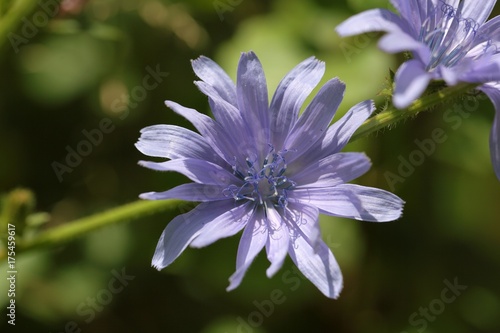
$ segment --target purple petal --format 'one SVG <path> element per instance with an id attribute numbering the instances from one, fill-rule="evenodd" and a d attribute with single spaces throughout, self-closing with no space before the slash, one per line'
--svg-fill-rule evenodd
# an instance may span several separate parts
<path id="1" fill-rule="evenodd" d="M 179 159 L 163 162 L 140 161 L 139 165 L 158 171 L 172 171 L 179 172 L 197 183 L 209 185 L 229 186 L 231 184 L 237 184 L 242 182 L 232 174 L 218 165 L 206 161 L 186 158 L 188 159 Z"/>
<path id="2" fill-rule="evenodd" d="M 416 60 L 409 60 L 401 65 L 396 74 L 395 79 L 396 88 L 393 98 L 393 103 L 397 108 L 402 109 L 411 105 L 416 99 L 420 97 L 427 87 L 428 84 L 431 79 L 431 75 L 427 73 L 420 61 Z"/>
<path id="3" fill-rule="evenodd" d="M 297 203 L 291 202 L 286 207 L 288 224 L 293 235 L 289 245 L 288 252 L 295 264 L 304 275 L 322 292 L 328 297 L 333 298 L 337 298 L 342 288 L 342 275 L 339 267 L 333 255 L 321 238 L 318 217 L 318 209 L 314 207 Z"/>
<path id="4" fill-rule="evenodd" d="M 427 15 L 421 12 L 421 6 L 419 1 L 398 0 L 391 0 L 391 2 L 404 19 L 406 19 L 413 27 L 417 27 L 422 25 L 422 19 L 426 20 Z"/>
<path id="5" fill-rule="evenodd" d="M 387 34 L 380 39 L 379 44 L 379 48 L 388 53 L 397 53 L 405 51 L 413 51 L 421 49 L 429 50 L 427 46 L 406 33 L 401 31 L 398 31 Z"/>
<path id="6" fill-rule="evenodd" d="M 236 87 L 234 83 L 220 66 L 212 60 L 204 56 L 201 56 L 192 62 L 192 66 L 195 73 L 199 78 L 212 87 L 218 94 L 222 98 L 233 106 L 237 107 Z"/>
<path id="7" fill-rule="evenodd" d="M 238 108 L 241 112 L 242 116 L 253 135 L 253 140 L 256 140 L 258 144 L 267 144 L 270 142 L 269 133 L 270 115 L 268 103 L 268 96 L 266 80 L 262 66 L 254 52 L 242 53 L 239 63 L 237 75 L 237 90 Z"/>
<path id="8" fill-rule="evenodd" d="M 491 13 L 497 1 L 487 0 L 463 0 L 464 6 L 462 10 L 461 16 L 465 18 L 473 20 L 476 23 L 481 25 L 487 20 Z"/>
<path id="9" fill-rule="evenodd" d="M 291 70 L 281 81 L 274 95 L 270 106 L 271 118 L 272 142 L 274 146 L 281 147 L 287 134 L 288 134 L 298 118 L 299 112 L 302 105 L 307 97 L 320 81 L 325 71 L 325 66 L 324 62 L 318 60 L 313 57 L 310 57 Z"/>
<path id="10" fill-rule="evenodd" d="M 351 184 L 342 184 L 332 188 L 316 188 L 296 189 L 290 191 L 289 198 L 290 201 L 296 200 L 297 202 L 309 205 L 313 205 L 320 209 L 320 212 L 329 215 L 350 218 L 367 221 L 378 222 L 385 222 L 397 219 L 401 216 L 404 202 L 400 198 L 393 194 L 383 190 Z"/>
<path id="11" fill-rule="evenodd" d="M 263 248 L 267 242 L 268 232 L 264 214 L 261 210 L 255 211 L 255 217 L 249 221 L 243 232 L 238 249 L 236 267 L 236 272 L 229 278 L 230 284 L 226 290 L 229 291 L 237 288 L 243 279 L 244 275 L 256 256 Z"/>
<path id="12" fill-rule="evenodd" d="M 301 236 L 289 245 L 289 253 L 295 264 L 304 275 L 307 278 L 327 297 L 337 299 L 343 286 L 343 280 L 340 268 L 331 251 L 322 240 L 318 244 L 317 249 L 313 249 Z"/>
<path id="13" fill-rule="evenodd" d="M 399 16 L 385 9 L 372 9 L 353 16 L 348 19 L 335 28 L 337 32 L 342 37 L 355 35 L 375 31 L 383 31 L 387 32 L 402 31 L 407 31 L 406 24 Z"/>
<path id="14" fill-rule="evenodd" d="M 295 158 L 299 156 L 305 152 L 324 135 L 325 132 L 334 116 L 336 111 L 342 100 L 345 89 L 345 84 L 336 78 L 327 82 L 320 90 L 308 106 L 291 131 L 284 144 L 284 148 L 299 152 L 296 154 L 292 155 L 289 161 L 290 163 Z"/>
<path id="15" fill-rule="evenodd" d="M 197 236 L 199 235 L 206 226 L 226 215 L 232 210 L 241 210 L 243 205 L 235 208 L 233 202 L 223 201 L 218 202 L 202 203 L 189 212 L 175 217 L 167 226 L 164 230 L 160 238 L 152 260 L 152 266 L 160 270 L 172 263 L 184 250 L 193 240 Z"/>
<path id="16" fill-rule="evenodd" d="M 496 81 L 500 81 L 500 54 L 496 54 L 491 56 L 486 56 L 480 59 L 471 62 L 471 64 L 467 67 L 466 71 L 463 71 L 460 76 L 460 81 L 463 81 L 475 83 L 484 83 Z"/>
<path id="17" fill-rule="evenodd" d="M 212 107 L 211 109 L 214 115 L 216 121 L 222 125 L 223 127 L 227 125 L 233 126 L 237 125 L 239 128 L 243 128 L 243 120 L 241 116 L 240 111 L 233 105 L 224 100 L 213 87 L 206 83 L 202 81 L 194 81 L 195 85 L 208 97 Z"/>
<path id="18" fill-rule="evenodd" d="M 238 109 L 221 98 L 212 87 L 203 82 L 194 82 L 209 98 L 211 109 L 218 124 L 223 128 L 227 135 L 227 137 L 231 139 L 232 144 L 235 143 L 234 138 L 239 138 L 243 136 L 248 137 L 253 133 L 248 133 L 248 127 L 243 119 L 241 114 Z M 253 142 L 250 144 L 244 142 L 233 149 L 233 152 L 239 161 L 243 165 L 246 157 L 252 155 L 256 155 L 256 146 Z"/>
<path id="19" fill-rule="evenodd" d="M 330 126 L 322 140 L 317 142 L 314 146 L 292 163 L 289 166 L 290 170 L 297 170 L 301 168 L 305 165 L 309 165 L 313 161 L 317 161 L 328 156 L 336 153 L 343 149 L 350 139 L 353 134 L 370 115 L 375 109 L 373 101 L 364 101 L 354 106 L 340 119 Z"/>
<path id="20" fill-rule="evenodd" d="M 225 186 L 200 184 L 196 183 L 186 183 L 188 184 L 183 184 L 163 192 L 153 192 L 143 193 L 139 196 L 141 199 L 152 200 L 178 199 L 182 200 L 200 202 L 204 202 L 221 200 L 225 200 L 229 198 L 224 193 Z"/>
<path id="21" fill-rule="evenodd" d="M 444 66 L 439 66 L 438 68 L 439 74 L 446 83 L 447 85 L 451 86 L 455 85 L 459 82 L 459 78 L 460 74 L 457 69 L 458 68 L 451 68 Z"/>
<path id="22" fill-rule="evenodd" d="M 306 241 L 312 249 L 317 249 L 319 243 L 322 239 L 319 223 L 319 211 L 316 207 L 294 202 L 289 202 L 285 210 L 285 218 L 289 227 L 290 232 L 293 239 L 300 237 Z"/>
<path id="23" fill-rule="evenodd" d="M 229 237 L 234 235 L 243 229 L 247 224 L 247 223 L 252 217 L 254 213 L 254 204 L 250 202 L 245 203 L 245 204 L 238 206 L 223 214 L 209 223 L 208 222 L 198 235 L 190 244 L 191 247 L 200 248 L 211 244 L 220 239 Z"/>
<path id="24" fill-rule="evenodd" d="M 340 119 L 329 128 L 321 146 L 324 153 L 331 154 L 336 153 L 343 149 L 354 133 L 373 112 L 375 108 L 373 101 L 368 100 L 360 103 L 354 106 Z"/>
<path id="25" fill-rule="evenodd" d="M 478 30 L 476 34 L 476 38 L 474 41 L 474 45 L 482 43 L 491 39 L 494 42 L 500 42 L 500 16 L 496 16 L 481 26 Z"/>
<path id="26" fill-rule="evenodd" d="M 175 112 L 182 116 L 192 123 L 212 148 L 220 156 L 229 164 L 233 163 L 234 159 L 234 156 L 237 156 L 234 150 L 233 143 L 227 136 L 225 130 L 211 118 L 193 109 L 187 108 L 171 101 L 166 101 L 165 104 Z"/>
<path id="27" fill-rule="evenodd" d="M 210 161 L 219 164 L 223 161 L 213 150 L 207 143 L 203 137 L 197 133 L 191 131 L 184 128 L 172 125 L 153 125 L 145 128 L 141 130 L 141 135 L 138 142 L 135 145 L 139 151 L 146 155 L 154 157 L 160 157 L 172 159 L 181 158 L 192 158 Z"/>
<path id="28" fill-rule="evenodd" d="M 269 229 L 268 237 L 266 245 L 267 257 L 271 264 L 266 273 L 270 279 L 282 266 L 287 255 L 290 238 L 289 237 L 289 231 L 287 225 L 283 223 L 281 215 L 273 208 L 266 208 L 267 221 Z"/>
<path id="29" fill-rule="evenodd" d="M 479 90 L 483 91 L 491 100 L 494 106 L 496 112 L 493 125 L 490 136 L 490 150 L 491 158 L 494 170 L 497 177 L 500 181 L 500 82 L 495 84 L 489 84 L 481 86 Z"/>
<path id="30" fill-rule="evenodd" d="M 310 165 L 299 172 L 293 175 L 292 179 L 299 185 L 295 188 L 322 187 L 330 187 L 345 183 L 357 178 L 367 172 L 371 165 L 370 161 L 366 155 L 362 153 L 337 153 L 326 157 Z"/>

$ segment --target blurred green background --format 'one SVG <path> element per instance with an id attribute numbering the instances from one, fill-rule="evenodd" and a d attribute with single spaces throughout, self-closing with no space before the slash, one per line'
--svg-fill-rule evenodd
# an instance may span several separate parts
<path id="1" fill-rule="evenodd" d="M 327 217 L 321 217 L 322 234 L 336 256 L 344 274 L 345 286 L 339 300 L 328 300 L 294 269 L 290 259 L 272 280 L 265 276 L 268 260 L 261 253 L 238 289 L 227 294 L 228 278 L 234 271 L 239 236 L 226 239 L 201 250 L 187 249 L 174 264 L 160 273 L 149 265 L 162 229 L 174 215 L 160 214 L 102 229 L 59 247 L 17 254 L 16 326 L 7 324 L 6 307 L 9 300 L 2 278 L 0 332 L 195 332 L 210 333 L 243 332 L 269 333 L 280 332 L 395 332 L 500 332 L 500 184 L 494 175 L 489 158 L 488 139 L 493 117 L 492 103 L 482 98 L 479 104 L 465 104 L 469 117 L 445 112 L 450 105 L 348 145 L 347 150 L 365 151 L 374 163 L 372 168 L 358 183 L 391 190 L 407 201 L 403 218 L 393 223 L 377 224 Z M 55 1 L 46 1 L 45 12 L 38 4 L 7 37 L 0 55 L 0 190 L 4 195 L 19 187 L 30 189 L 36 197 L 33 211 L 49 213 L 44 229 L 136 200 L 139 193 L 165 190 L 186 181 L 177 174 L 156 173 L 137 166 L 137 161 L 145 158 L 133 147 L 142 127 L 162 123 L 191 126 L 164 106 L 166 99 L 209 113 L 207 99 L 196 89 L 190 60 L 205 54 L 218 62 L 234 80 L 240 52 L 254 50 L 262 61 L 271 94 L 284 74 L 311 54 L 326 62 L 327 72 L 322 82 L 338 75 L 348 86 L 339 116 L 357 102 L 374 98 L 386 83 L 390 68 L 395 70 L 402 59 L 384 54 L 376 48 L 378 33 L 341 40 L 334 31 L 335 26 L 354 13 L 373 7 L 388 7 L 387 1 L 377 0 L 215 0 L 168 1 L 164 0 L 64 0 L 55 16 L 43 23 Z M 102 125 L 103 118 L 107 129 L 76 166 L 55 172 L 55 165 L 67 164 L 66 155 Z M 436 128 L 445 133 L 446 141 L 435 144 L 435 151 L 420 160 L 416 141 L 429 140 Z M 387 182 L 388 173 L 396 174 L 410 158 L 419 164 L 398 182 Z M 146 89 L 143 80 L 152 71 L 161 72 L 154 88 Z M 1 13 L 8 6 L 30 0 L 2 1 Z M 456 291 L 454 299 L 449 286 L 457 283 L 468 288 Z M 8 269 L 4 261 L 0 265 L 3 277 Z"/>

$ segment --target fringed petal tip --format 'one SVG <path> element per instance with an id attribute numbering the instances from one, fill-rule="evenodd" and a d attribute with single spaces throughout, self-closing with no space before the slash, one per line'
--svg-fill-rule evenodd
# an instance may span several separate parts
<path id="1" fill-rule="evenodd" d="M 163 268 L 157 265 L 152 263 L 151 267 L 159 271 L 161 271 Z"/>

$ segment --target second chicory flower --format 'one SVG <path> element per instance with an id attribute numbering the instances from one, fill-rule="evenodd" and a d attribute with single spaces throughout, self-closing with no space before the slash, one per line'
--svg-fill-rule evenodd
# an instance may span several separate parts
<path id="1" fill-rule="evenodd" d="M 478 89 L 486 93 L 495 106 L 496 115 L 490 138 L 491 157 L 496 174 L 500 180 L 500 83 L 500 16 L 487 21 L 497 1 L 492 0 L 390 0 L 400 15 L 385 9 L 377 9 L 369 10 L 354 16 L 339 25 L 336 29 L 341 36 L 347 36 L 374 31 L 388 32 L 379 42 L 379 47 L 390 54 L 410 50 L 414 58 L 401 65 L 395 76 L 395 90 L 392 103 L 398 108 L 406 108 L 422 95 L 431 80 L 443 80 L 450 86 L 463 82 L 478 84 Z"/>

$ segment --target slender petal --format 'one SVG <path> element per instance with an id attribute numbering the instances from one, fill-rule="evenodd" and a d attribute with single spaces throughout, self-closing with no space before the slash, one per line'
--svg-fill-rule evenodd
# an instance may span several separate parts
<path id="1" fill-rule="evenodd" d="M 393 101 L 395 106 L 400 109 L 408 107 L 416 99 L 422 95 L 431 79 L 431 77 L 423 67 L 421 62 L 416 60 L 410 60 L 401 65 L 395 76 L 396 86 Z"/>
<path id="2" fill-rule="evenodd" d="M 237 107 L 236 87 L 234 83 L 222 68 L 212 60 L 204 56 L 201 56 L 192 62 L 192 66 L 195 73 L 199 78 L 214 88 L 220 96 L 222 98 L 233 106 Z"/>
<path id="3" fill-rule="evenodd" d="M 427 49 L 425 45 L 418 41 L 413 37 L 404 32 L 400 31 L 389 33 L 382 37 L 378 44 L 380 49 L 388 53 L 399 53 L 405 51 L 414 51 L 418 50 L 422 48 Z"/>
<path id="4" fill-rule="evenodd" d="M 339 120 L 332 125 L 327 132 L 326 136 L 322 143 L 322 149 L 327 150 L 322 152 L 324 153 L 331 154 L 336 153 L 343 149 L 359 126 L 372 114 L 375 109 L 374 101 L 368 100 L 357 104 L 353 107 Z"/>
<path id="5" fill-rule="evenodd" d="M 422 25 L 422 20 L 425 20 L 426 16 L 425 13 L 422 13 L 421 6 L 419 1 L 397 0 L 391 0 L 391 2 L 404 19 L 409 22 L 411 27 L 417 27 Z M 424 0 L 426 3 L 430 1 Z"/>
<path id="6" fill-rule="evenodd" d="M 242 235 L 238 249 L 236 268 L 236 272 L 229 278 L 230 284 L 227 289 L 229 291 L 238 287 L 242 280 L 244 275 L 256 256 L 264 247 L 268 238 L 268 229 L 263 211 L 255 211 L 255 217 L 249 221 Z"/>
<path id="7" fill-rule="evenodd" d="M 188 184 L 183 184 L 163 192 L 153 192 L 143 193 L 140 195 L 140 199 L 155 200 L 176 199 L 199 202 L 204 202 L 222 200 L 226 200 L 229 198 L 224 194 L 225 186 L 215 185 L 210 185 L 195 183 L 186 183 Z"/>
<path id="8" fill-rule="evenodd" d="M 351 184 L 343 184 L 335 187 L 326 189 L 322 188 L 307 188 L 294 190 L 290 195 L 290 200 L 295 200 L 300 203 L 317 206 L 322 213 L 335 216 L 351 218 L 367 221 L 378 222 L 386 222 L 398 219 L 401 215 L 404 202 L 398 197 L 393 194 L 383 190 Z"/>
<path id="9" fill-rule="evenodd" d="M 479 24 L 483 24 L 487 20 L 491 13 L 497 1 L 487 0 L 463 0 L 464 6 L 462 12 L 462 17 L 473 20 Z"/>
<path id="10" fill-rule="evenodd" d="M 460 77 L 461 81 L 477 83 L 485 82 L 489 82 L 500 81 L 500 53 L 489 57 L 474 62 L 468 67 L 467 72 L 463 73 Z"/>
<path id="11" fill-rule="evenodd" d="M 383 9 L 372 9 L 353 16 L 336 27 L 336 30 L 339 35 L 343 37 L 350 36 L 375 31 L 395 32 L 396 31 L 406 31 L 407 29 L 406 25 L 400 17 L 390 11 Z"/>
<path id="12" fill-rule="evenodd" d="M 174 171 L 182 174 L 194 181 L 201 184 L 227 186 L 231 184 L 237 184 L 242 182 L 240 180 L 223 168 L 218 165 L 202 160 L 185 158 L 187 159 L 179 159 L 163 162 L 140 161 L 139 165 L 158 171 Z"/>
<path id="13" fill-rule="evenodd" d="M 337 299 L 343 286 L 343 277 L 340 268 L 331 251 L 321 239 L 315 251 L 302 237 L 299 237 L 289 244 L 289 254 L 295 264 L 304 275 L 327 297 Z"/>
<path id="14" fill-rule="evenodd" d="M 496 111 L 492 129 L 490 135 L 490 153 L 494 171 L 498 179 L 500 180 L 500 82 L 495 84 L 484 85 L 478 89 L 482 90 L 489 98 L 490 98 L 493 104 Z"/>
<path id="15" fill-rule="evenodd" d="M 247 224 L 247 223 L 252 217 L 254 213 L 252 204 L 247 202 L 247 203 L 237 206 L 223 214 L 216 219 L 205 225 L 205 226 L 197 236 L 190 244 L 191 247 L 199 248 L 207 246 L 220 239 L 232 236 L 242 230 Z"/>
<path id="16" fill-rule="evenodd" d="M 206 140 L 208 144 L 212 147 L 214 151 L 228 163 L 231 164 L 235 155 L 234 147 L 229 143 L 230 141 L 227 136 L 225 130 L 211 118 L 193 109 L 187 108 L 171 101 L 166 101 L 165 104 L 175 112 L 182 116 L 192 123 L 195 127 Z"/>
<path id="17" fill-rule="evenodd" d="M 285 148 L 302 152 L 306 151 L 323 136 L 335 114 L 336 111 L 342 100 L 345 90 L 345 84 L 336 78 L 327 82 L 321 89 L 311 102 L 299 119 L 291 131 L 284 144 Z M 291 161 L 298 155 L 292 155 Z"/>
<path id="18" fill-rule="evenodd" d="M 221 201 L 208 204 L 204 203 L 200 204 L 189 212 L 175 217 L 166 227 L 161 236 L 155 251 L 152 261 L 152 266 L 160 270 L 173 262 L 184 250 L 192 241 L 195 237 L 199 235 L 208 224 L 226 215 L 233 209 L 242 209 L 240 208 L 235 208 L 232 202 Z"/>
<path id="19" fill-rule="evenodd" d="M 141 136 L 135 146 L 141 152 L 146 155 L 154 157 L 160 157 L 172 159 L 181 158 L 192 158 L 206 160 L 218 164 L 222 163 L 222 160 L 205 140 L 202 136 L 197 133 L 191 131 L 184 128 L 172 125 L 153 125 L 145 128 L 141 130 Z"/>
<path id="20" fill-rule="evenodd" d="M 268 237 L 266 245 L 267 258 L 272 263 L 266 272 L 267 276 L 270 278 L 281 268 L 288 252 L 288 246 L 290 240 L 288 226 L 284 223 L 283 223 L 281 215 L 272 207 L 266 209 L 266 217 L 269 228 Z"/>
<path id="21" fill-rule="evenodd" d="M 322 241 L 319 223 L 319 211 L 316 207 L 291 201 L 287 206 L 285 212 L 285 216 L 290 232 L 292 241 L 297 238 L 301 238 L 305 240 L 312 249 L 316 252 L 321 241 Z"/>
<path id="22" fill-rule="evenodd" d="M 343 285 L 343 278 L 339 267 L 330 250 L 321 238 L 318 217 L 319 212 L 316 207 L 290 202 L 287 208 L 289 212 L 288 217 L 290 228 L 293 233 L 292 241 L 289 246 L 289 253 L 291 258 L 302 273 L 317 286 L 320 291 L 324 293 L 327 297 L 334 298 L 338 297 Z"/>
<path id="23" fill-rule="evenodd" d="M 316 161 L 328 156 L 336 153 L 343 149 L 359 126 L 370 116 L 375 109 L 373 101 L 364 101 L 354 106 L 340 119 L 329 127 L 322 140 L 319 140 L 316 144 L 293 163 L 290 163 L 289 170 L 295 170 L 309 164 L 312 161 Z"/>
<path id="24" fill-rule="evenodd" d="M 351 181 L 367 172 L 371 165 L 370 161 L 364 153 L 336 153 L 328 156 L 316 162 L 312 163 L 307 167 L 299 171 L 294 175 L 293 179 L 299 184 L 296 188 L 318 187 L 329 187 L 334 186 Z"/>
<path id="25" fill-rule="evenodd" d="M 226 128 L 226 126 L 236 126 L 240 130 L 244 128 L 244 124 L 243 119 L 240 112 L 237 107 L 229 103 L 219 95 L 217 91 L 213 87 L 206 83 L 202 81 L 195 81 L 194 83 L 200 90 L 202 92 L 209 97 L 211 104 L 211 109 L 216 121 L 222 125 L 222 127 Z"/>
<path id="26" fill-rule="evenodd" d="M 203 82 L 194 82 L 209 98 L 210 105 L 216 121 L 225 132 L 229 138 L 236 138 L 242 136 L 247 137 L 253 135 L 248 131 L 248 127 L 239 110 L 235 107 L 227 102 L 218 95 L 212 87 Z M 255 145 L 249 146 L 243 143 L 234 149 L 230 150 L 241 164 L 249 154 L 256 155 Z"/>
<path id="27" fill-rule="evenodd" d="M 319 82 L 325 71 L 325 66 L 324 62 L 318 60 L 313 57 L 310 57 L 298 65 L 283 78 L 278 87 L 274 95 L 270 105 L 272 138 L 272 143 L 277 147 L 282 145 L 287 135 L 297 120 L 299 113 L 301 107 L 307 97 Z"/>
<path id="28" fill-rule="evenodd" d="M 487 22 L 479 28 L 477 34 L 476 33 L 475 45 L 491 39 L 492 42 L 500 42 L 500 16 L 496 16 Z"/>
<path id="29" fill-rule="evenodd" d="M 260 143 L 269 144 L 270 115 L 269 111 L 267 86 L 264 72 L 261 64 L 254 52 L 242 53 L 239 63 L 237 75 L 237 91 L 238 107 L 250 130 L 253 135 L 253 139 Z"/>

